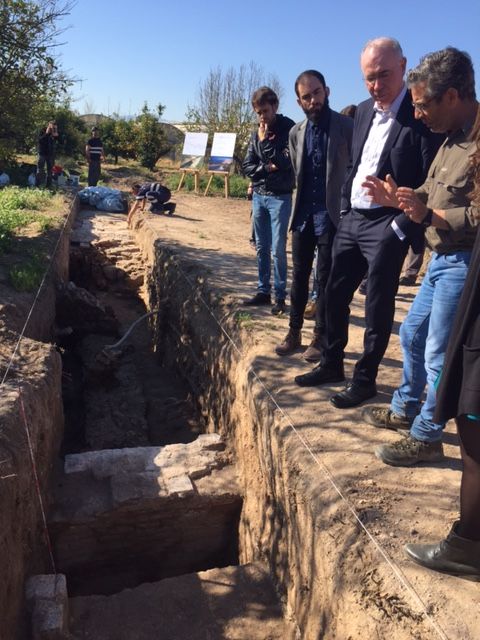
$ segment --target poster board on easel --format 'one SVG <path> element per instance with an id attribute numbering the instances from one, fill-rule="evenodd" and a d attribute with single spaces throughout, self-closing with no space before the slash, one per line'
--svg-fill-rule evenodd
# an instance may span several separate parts
<path id="1" fill-rule="evenodd" d="M 223 175 L 225 186 L 225 197 L 229 198 L 229 180 L 230 170 L 233 163 L 234 152 L 236 137 L 236 133 L 222 133 L 218 132 L 214 134 L 211 152 L 208 167 L 208 172 L 210 176 L 204 195 L 207 195 L 209 189 L 214 175 Z"/>
<path id="2" fill-rule="evenodd" d="M 187 173 L 194 173 L 195 194 L 199 192 L 199 173 L 204 164 L 204 160 L 208 137 L 208 134 L 203 132 L 186 132 L 182 153 L 182 157 L 180 165 L 180 169 L 182 172 L 177 191 L 181 189 Z"/>

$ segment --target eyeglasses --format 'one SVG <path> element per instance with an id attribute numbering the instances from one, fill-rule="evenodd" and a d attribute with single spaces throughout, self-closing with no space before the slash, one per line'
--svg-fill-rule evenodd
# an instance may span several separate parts
<path id="1" fill-rule="evenodd" d="M 429 105 L 434 99 L 435 98 L 430 98 L 430 99 L 423 102 L 413 102 L 411 103 L 414 109 L 424 115 Z"/>

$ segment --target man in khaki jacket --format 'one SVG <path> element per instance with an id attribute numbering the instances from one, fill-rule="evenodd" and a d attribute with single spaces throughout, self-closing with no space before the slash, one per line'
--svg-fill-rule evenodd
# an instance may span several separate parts
<path id="1" fill-rule="evenodd" d="M 380 446 L 376 451 L 376 456 L 388 465 L 406 466 L 421 462 L 437 462 L 443 459 L 442 432 L 445 425 L 433 423 L 436 397 L 435 384 L 441 371 L 452 325 L 464 285 L 479 221 L 479 210 L 471 202 L 473 183 L 470 158 L 476 147 L 469 136 L 478 111 L 472 62 L 469 55 L 452 47 L 424 56 L 417 68 L 410 71 L 407 78 L 417 119 L 421 119 L 431 131 L 445 133 L 447 137 L 433 161 L 424 184 L 415 190 L 396 185 L 390 175 L 383 181 L 370 175 L 364 184 L 375 201 L 381 204 L 401 208 L 410 219 L 426 227 L 426 240 L 433 253 L 426 274 L 419 291 L 400 330 L 400 336 L 403 353 L 403 373 L 401 385 L 394 393 L 390 407 L 372 406 L 365 409 L 363 415 L 366 421 L 381 428 L 410 430 L 406 436 L 394 444 Z M 422 397 L 426 386 L 426 397 L 422 405 Z"/>

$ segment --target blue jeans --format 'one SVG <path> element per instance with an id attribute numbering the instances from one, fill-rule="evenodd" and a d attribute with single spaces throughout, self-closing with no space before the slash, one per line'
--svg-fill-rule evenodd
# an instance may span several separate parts
<path id="1" fill-rule="evenodd" d="M 424 280 L 400 329 L 400 337 L 403 354 L 403 372 L 401 385 L 394 393 L 391 404 L 391 410 L 398 415 L 414 419 L 410 433 L 415 439 L 426 442 L 435 442 L 441 440 L 444 424 L 434 424 L 433 419 L 436 396 L 434 384 L 442 368 L 451 329 L 465 281 L 470 260 L 471 252 L 460 251 L 453 254 L 443 255 L 433 253 Z M 427 388 L 424 404 L 420 404 L 426 384 Z"/>
<path id="2" fill-rule="evenodd" d="M 271 286 L 270 282 L 271 274 L 271 253 L 273 257 L 274 275 L 274 291 L 276 300 L 285 300 L 286 296 L 287 263 L 286 244 L 291 205 L 291 194 L 277 195 L 260 195 L 254 191 L 252 202 L 253 220 L 255 233 L 258 269 L 258 291 L 266 294 L 270 294 Z"/>

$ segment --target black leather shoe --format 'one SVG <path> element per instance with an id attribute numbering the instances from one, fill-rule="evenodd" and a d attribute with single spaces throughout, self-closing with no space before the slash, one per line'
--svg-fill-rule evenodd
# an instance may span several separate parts
<path id="1" fill-rule="evenodd" d="M 270 294 L 267 294 L 262 292 L 258 292 L 251 298 L 243 301 L 243 306 L 256 306 L 271 305 L 271 298 Z"/>
<path id="2" fill-rule="evenodd" d="M 342 382 L 345 378 L 343 369 L 333 369 L 320 364 L 308 373 L 297 376 L 294 378 L 296 384 L 303 387 L 308 387 L 315 386 L 327 383 L 331 383 Z"/>
<path id="3" fill-rule="evenodd" d="M 353 382 L 347 386 L 345 390 L 336 394 L 330 398 L 331 404 L 338 408 L 348 408 L 356 406 L 373 397 L 378 393 L 375 385 L 364 386 Z"/>
<path id="4" fill-rule="evenodd" d="M 459 522 L 455 522 L 446 539 L 443 540 L 436 544 L 407 544 L 404 548 L 407 555 L 417 563 L 430 569 L 455 575 L 474 575 L 480 577 L 480 541 L 471 540 L 458 536 L 455 532 Z"/>

